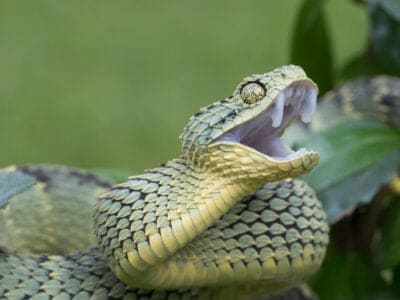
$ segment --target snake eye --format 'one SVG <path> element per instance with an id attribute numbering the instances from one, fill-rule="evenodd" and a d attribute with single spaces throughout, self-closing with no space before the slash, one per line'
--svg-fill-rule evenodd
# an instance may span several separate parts
<path id="1" fill-rule="evenodd" d="M 249 83 L 244 86 L 243 87 L 241 91 L 241 97 L 243 101 L 249 104 L 251 104 L 255 103 L 259 101 L 264 97 L 265 97 L 266 92 L 264 88 L 261 84 L 254 82 L 250 82 L 252 83 Z"/>

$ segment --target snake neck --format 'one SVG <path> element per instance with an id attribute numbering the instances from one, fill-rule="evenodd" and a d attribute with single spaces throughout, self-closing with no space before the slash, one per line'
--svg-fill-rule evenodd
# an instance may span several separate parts
<path id="1" fill-rule="evenodd" d="M 186 158 L 177 158 L 160 167 L 148 171 L 142 175 L 131 177 L 127 182 L 114 186 L 110 192 L 99 199 L 95 215 L 96 231 L 100 247 L 110 263 L 110 267 L 120 279 L 128 284 L 143 287 L 148 283 L 147 277 L 155 268 L 177 252 L 202 233 L 213 224 L 243 197 L 254 192 L 263 182 L 259 180 L 250 179 L 238 181 L 236 176 L 228 176 L 219 170 L 221 166 L 207 167 L 191 164 Z M 129 219 L 136 219 L 128 228 L 124 228 Z M 115 231 L 111 226 L 118 226 L 119 232 Z"/>
<path id="2" fill-rule="evenodd" d="M 256 179 L 250 176 L 246 177 L 243 166 L 232 167 L 231 165 L 221 164 L 212 161 L 205 165 L 201 163 L 196 164 L 192 164 L 184 158 L 180 158 L 171 162 L 170 165 L 180 164 L 185 166 L 185 169 L 182 169 L 183 177 L 189 180 L 180 186 L 180 191 L 182 196 L 178 196 L 176 204 L 182 211 L 190 212 L 190 210 L 195 208 L 208 210 L 214 218 L 215 221 L 228 211 L 231 207 L 244 197 L 253 193 L 261 186 L 266 183 L 265 178 L 261 177 Z M 212 224 L 207 222 L 207 227 Z"/>

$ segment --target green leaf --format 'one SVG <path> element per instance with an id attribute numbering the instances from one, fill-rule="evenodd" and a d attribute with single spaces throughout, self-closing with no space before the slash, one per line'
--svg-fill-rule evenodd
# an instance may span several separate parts
<path id="1" fill-rule="evenodd" d="M 396 130 L 379 123 L 367 121 L 352 121 L 332 127 L 326 130 L 312 134 L 306 140 L 301 143 L 302 147 L 317 150 L 321 156 L 320 162 L 316 168 L 309 174 L 304 177 L 318 192 L 338 183 L 347 177 L 356 173 L 370 166 L 385 156 L 400 148 L 400 133 Z"/>
<path id="2" fill-rule="evenodd" d="M 373 60 L 385 70 L 388 74 L 398 74 L 400 71 L 400 47 L 399 49 L 400 41 L 400 1 L 382 1 L 370 1 L 368 6 L 371 22 L 372 23 L 370 35 L 370 54 Z"/>
<path id="3" fill-rule="evenodd" d="M 400 295 L 400 264 L 396 266 L 393 271 L 393 283 L 392 283 L 394 291 L 396 295 Z"/>
<path id="4" fill-rule="evenodd" d="M 363 53 L 353 58 L 349 61 L 347 63 L 340 72 L 339 77 L 338 75 L 340 81 L 344 81 L 353 79 L 358 77 L 365 76 L 371 76 L 381 74 L 385 71 L 370 57 L 364 53 Z"/>
<path id="5" fill-rule="evenodd" d="M 0 208 L 6 205 L 9 198 L 26 190 L 30 187 L 36 183 L 36 181 L 34 177 L 24 174 L 18 171 L 8 170 L 4 169 L 0 171 Z"/>
<path id="6" fill-rule="evenodd" d="M 385 73 L 391 75 L 398 75 L 400 71 L 400 51 L 398 46 L 400 42 L 400 0 L 364 0 L 364 3 L 367 4 L 371 26 L 368 42 L 363 53 L 349 61 L 340 74 L 340 79 L 344 80 L 360 76 L 371 75 L 376 75 Z"/>
<path id="7" fill-rule="evenodd" d="M 379 233 L 372 247 L 373 251 L 374 258 L 377 264 L 382 268 L 391 268 L 397 265 L 400 265 L 400 201 L 399 197 L 394 197 L 393 195 L 392 203 L 387 210 L 382 218 L 382 223 L 379 229 Z"/>
<path id="8" fill-rule="evenodd" d="M 330 245 L 325 260 L 321 269 L 314 279 L 311 286 L 318 295 L 320 299 L 373 299 L 395 299 L 391 288 L 381 277 L 377 269 L 356 253 L 345 253 L 337 249 Z"/>
<path id="9" fill-rule="evenodd" d="M 323 10 L 325 2 L 324 0 L 305 0 L 297 16 L 292 41 L 290 59 L 292 63 L 303 66 L 309 76 L 315 79 L 322 94 L 329 90 L 333 85 L 333 68 L 331 47 L 329 35 L 327 31 L 325 18 Z"/>
<path id="10" fill-rule="evenodd" d="M 400 162 L 400 155 L 397 150 L 389 155 L 385 156 L 374 164 L 354 175 L 347 177 L 342 181 L 319 192 L 318 197 L 321 201 L 330 223 L 333 223 L 341 219 L 341 217 L 360 204 L 365 203 L 369 203 L 373 197 L 383 185 L 388 183 L 397 171 L 397 167 Z"/>
<path id="11" fill-rule="evenodd" d="M 385 12 L 400 22 L 400 1 L 398 0 L 365 0 L 366 4 L 368 4 L 370 7 L 380 5 Z"/>

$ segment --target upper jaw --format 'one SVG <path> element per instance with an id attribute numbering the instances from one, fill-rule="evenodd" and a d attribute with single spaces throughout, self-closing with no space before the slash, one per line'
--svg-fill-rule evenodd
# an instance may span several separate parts
<path id="1" fill-rule="evenodd" d="M 300 118 L 303 122 L 308 123 L 311 121 L 316 109 L 317 87 L 310 81 L 298 81 L 293 83 L 278 93 L 273 102 L 269 107 L 251 119 L 231 129 L 213 141 L 212 143 L 229 142 L 233 142 L 241 144 L 253 149 L 268 157 L 269 160 L 284 161 L 295 159 L 299 156 L 306 155 L 308 151 L 304 148 L 297 151 L 292 150 L 281 142 L 280 136 L 288 125 L 296 118 Z"/>

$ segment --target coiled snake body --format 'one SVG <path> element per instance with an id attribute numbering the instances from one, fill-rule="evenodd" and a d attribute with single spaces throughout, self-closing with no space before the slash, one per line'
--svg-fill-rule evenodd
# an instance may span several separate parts
<path id="1" fill-rule="evenodd" d="M 180 157 L 108 189 L 109 184 L 85 172 L 62 167 L 32 166 L 5 169 L 2 174 L 18 174 L 22 177 L 35 178 L 36 182 L 24 191 L 0 200 L 0 244 L 5 250 L 0 253 L 0 299 L 155 299 L 243 297 L 260 292 L 269 292 L 295 284 L 316 271 L 322 262 L 328 241 L 328 228 L 323 210 L 313 191 L 302 181 L 290 178 L 311 170 L 318 163 L 318 153 L 304 148 L 294 152 L 282 143 L 280 135 L 294 118 L 299 117 L 305 122 L 310 122 L 315 111 L 317 88 L 299 66 L 283 66 L 268 73 L 246 77 L 230 97 L 207 106 L 192 117 L 182 133 L 182 153 Z M 95 203 L 94 223 L 98 247 L 83 250 L 94 243 L 94 237 L 88 234 L 92 225 L 87 219 L 90 214 L 90 205 L 99 191 L 104 192 Z"/>

